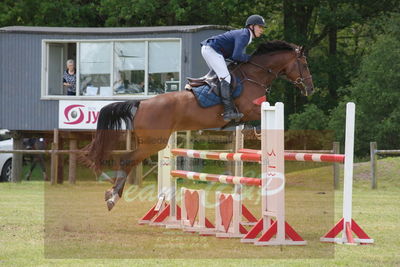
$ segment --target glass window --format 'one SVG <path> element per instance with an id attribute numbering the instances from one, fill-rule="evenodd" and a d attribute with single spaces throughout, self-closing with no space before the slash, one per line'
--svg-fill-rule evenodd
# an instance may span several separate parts
<path id="1" fill-rule="evenodd" d="M 149 41 L 149 64 L 148 87 L 148 95 L 156 94 L 173 91 L 179 91 L 180 85 L 179 77 L 180 63 L 180 48 L 179 41 Z"/>
<path id="2" fill-rule="evenodd" d="M 63 95 L 63 66 L 64 68 L 63 59 L 63 44 L 49 44 L 48 48 L 49 58 L 48 65 L 49 63 L 48 72 L 48 93 L 51 95 Z"/>
<path id="3" fill-rule="evenodd" d="M 45 96 L 97 96 L 101 97 L 150 96 L 167 92 L 180 91 L 181 46 L 179 40 L 154 39 L 144 40 L 129 39 L 131 40 L 109 40 L 97 42 L 93 40 L 70 41 L 66 40 L 50 40 L 45 42 L 43 48 L 46 53 L 42 58 L 42 83 Z"/>
<path id="4" fill-rule="evenodd" d="M 114 47 L 114 72 L 113 91 L 115 95 L 132 94 L 144 94 L 145 84 L 145 42 L 115 42 Z"/>
<path id="5" fill-rule="evenodd" d="M 97 42 L 89 43 L 84 43 L 80 43 L 79 60 L 79 74 L 80 88 L 79 93 L 80 95 L 91 96 L 103 94 L 109 94 L 110 88 L 111 54 L 111 50 L 112 42 Z"/>

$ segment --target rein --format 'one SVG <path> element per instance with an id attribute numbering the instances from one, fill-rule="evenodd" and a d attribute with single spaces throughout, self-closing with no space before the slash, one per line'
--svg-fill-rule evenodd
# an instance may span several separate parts
<path id="1" fill-rule="evenodd" d="M 267 94 L 269 94 L 271 90 L 271 86 L 267 86 L 267 84 L 263 84 L 255 80 L 248 78 L 243 70 L 240 68 L 242 64 L 240 64 L 239 63 L 238 68 L 243 78 L 242 82 L 247 81 L 251 82 L 265 89 Z M 265 71 L 268 74 L 274 74 L 276 79 L 279 75 L 275 73 L 270 69 L 267 69 L 260 65 L 256 63 L 249 61 L 248 63 L 258 67 Z"/>
<path id="2" fill-rule="evenodd" d="M 285 77 L 284 79 L 290 82 L 296 86 L 301 85 L 305 90 L 306 86 L 304 82 L 304 81 L 312 78 L 312 75 L 311 75 L 307 77 L 303 78 L 303 73 L 301 69 L 299 60 L 299 56 L 296 56 L 296 61 L 300 75 L 300 76 L 293 81 Z M 248 81 L 253 83 L 265 89 L 268 94 L 271 90 L 271 86 L 267 86 L 267 84 L 263 84 L 255 80 L 251 79 L 247 77 L 245 72 L 241 69 L 241 65 L 244 63 L 240 63 L 237 67 L 244 78 L 243 81 Z M 251 61 L 246 62 L 257 67 L 263 70 L 267 74 L 271 74 L 275 75 L 275 78 L 282 77 L 282 74 L 278 73 L 275 73 L 272 69 L 268 69 L 259 64 L 256 63 Z"/>

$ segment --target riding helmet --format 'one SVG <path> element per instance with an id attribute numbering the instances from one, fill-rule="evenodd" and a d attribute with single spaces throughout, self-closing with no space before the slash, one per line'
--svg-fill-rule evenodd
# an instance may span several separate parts
<path id="1" fill-rule="evenodd" d="M 248 27 L 250 25 L 259 25 L 264 27 L 265 25 L 265 21 L 263 17 L 259 15 L 252 15 L 247 18 L 245 27 Z"/>

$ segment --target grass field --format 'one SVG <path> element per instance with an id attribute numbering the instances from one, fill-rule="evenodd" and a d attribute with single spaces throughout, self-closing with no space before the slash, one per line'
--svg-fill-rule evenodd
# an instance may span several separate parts
<path id="1" fill-rule="evenodd" d="M 218 239 L 214 237 L 204 237 L 175 230 L 146 226 L 138 226 L 137 221 L 156 201 L 156 184 L 152 181 L 146 181 L 141 188 L 126 186 L 124 196 L 112 212 L 107 211 L 103 200 L 104 190 L 110 186 L 106 183 L 87 181 L 81 181 L 73 186 L 68 184 L 51 186 L 39 181 L 23 182 L 18 184 L 4 183 L 0 185 L 0 266 L 154 266 L 263 266 L 267 265 L 284 266 L 400 266 L 400 243 L 399 239 L 400 225 L 400 158 L 387 158 L 378 162 L 379 190 L 370 190 L 369 167 L 368 163 L 358 163 L 355 168 L 355 176 L 353 200 L 353 217 L 375 241 L 374 245 L 358 246 L 323 244 L 317 241 L 341 216 L 342 208 L 342 193 L 331 189 L 331 166 L 287 173 L 287 189 L 286 198 L 287 220 L 308 242 L 308 246 L 294 247 L 258 247 L 248 244 L 242 244 L 236 239 Z M 259 213 L 258 191 L 247 187 L 245 192 L 246 198 L 245 203 L 258 217 Z M 207 188 L 211 193 L 207 200 L 211 203 L 214 190 L 230 191 L 232 187 L 198 184 L 183 182 L 178 185 L 196 188 Z M 213 221 L 213 212 L 211 208 L 207 214 Z"/>

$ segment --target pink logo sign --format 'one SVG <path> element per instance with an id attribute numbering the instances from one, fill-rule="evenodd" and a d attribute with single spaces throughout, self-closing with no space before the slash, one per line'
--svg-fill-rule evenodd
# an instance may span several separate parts
<path id="1" fill-rule="evenodd" d="M 67 106 L 64 110 L 64 116 L 66 120 L 64 123 L 65 124 L 71 125 L 75 125 L 79 124 L 83 122 L 87 124 L 93 124 L 97 123 L 98 115 L 99 117 L 99 112 L 86 107 L 85 105 L 84 105 L 75 104 Z"/>

